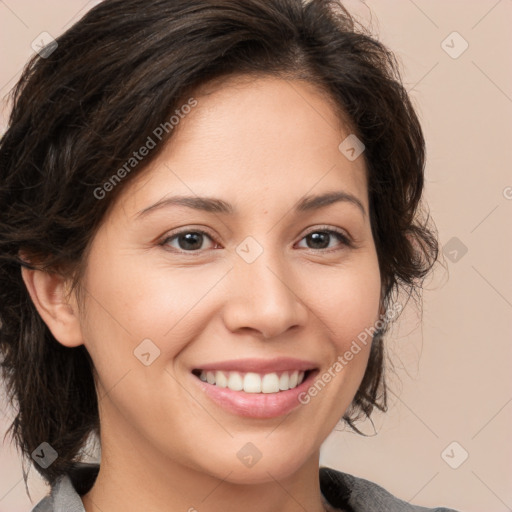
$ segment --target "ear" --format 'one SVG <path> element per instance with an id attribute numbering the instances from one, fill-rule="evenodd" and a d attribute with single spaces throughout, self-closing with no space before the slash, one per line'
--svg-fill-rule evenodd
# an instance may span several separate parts
<path id="1" fill-rule="evenodd" d="M 74 347 L 84 344 L 79 320 L 77 304 L 73 297 L 68 300 L 67 293 L 69 288 L 67 280 L 61 274 L 40 270 L 33 270 L 22 266 L 21 270 L 24 283 L 39 314 L 57 341 L 68 347 Z"/>

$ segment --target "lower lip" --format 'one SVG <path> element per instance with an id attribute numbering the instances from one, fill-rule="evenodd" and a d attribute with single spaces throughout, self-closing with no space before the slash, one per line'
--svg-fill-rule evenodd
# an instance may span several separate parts
<path id="1" fill-rule="evenodd" d="M 312 380 L 319 371 L 315 370 L 309 372 L 308 376 L 300 385 L 295 388 L 275 393 L 247 393 L 243 391 L 235 391 L 204 382 L 194 375 L 193 376 L 206 395 L 215 403 L 230 413 L 249 418 L 259 418 L 261 419 L 278 417 L 289 413 L 301 404 L 299 400 L 299 395 L 307 390 L 310 386 Z"/>

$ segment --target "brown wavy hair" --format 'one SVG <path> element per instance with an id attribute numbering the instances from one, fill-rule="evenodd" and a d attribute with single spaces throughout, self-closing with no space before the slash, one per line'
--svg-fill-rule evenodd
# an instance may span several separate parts
<path id="1" fill-rule="evenodd" d="M 424 180 L 425 146 L 420 123 L 401 80 L 396 57 L 347 13 L 339 0 L 104 0 L 59 37 L 53 53 L 32 56 L 11 94 L 13 106 L 7 130 L 0 142 L 0 350 L 3 375 L 10 403 L 17 413 L 8 431 L 26 459 L 41 442 L 50 443 L 59 456 L 47 469 L 34 465 L 51 486 L 81 458 L 81 450 L 91 434 L 99 434 L 99 417 L 92 362 L 84 346 L 69 349 L 56 341 L 36 310 L 21 277 L 20 266 L 64 273 L 73 279 L 73 290 L 80 290 L 80 276 L 87 258 L 87 249 L 108 209 L 127 184 L 155 158 L 174 132 L 164 133 L 160 144 L 105 197 L 98 200 L 94 191 L 103 186 L 146 140 L 156 127 L 166 122 L 198 86 L 213 79 L 244 74 L 269 75 L 284 79 L 303 79 L 325 92 L 345 125 L 364 143 L 371 223 L 381 273 L 384 303 L 387 307 L 400 290 L 419 298 L 423 280 L 438 258 L 438 244 L 435 230 L 421 203 Z M 373 409 L 387 410 L 384 374 L 384 328 L 374 336 L 366 373 L 344 420 L 357 431 L 354 422 L 362 417 L 369 417 Z M 29 255 L 34 266 L 20 258 L 20 250 Z"/>

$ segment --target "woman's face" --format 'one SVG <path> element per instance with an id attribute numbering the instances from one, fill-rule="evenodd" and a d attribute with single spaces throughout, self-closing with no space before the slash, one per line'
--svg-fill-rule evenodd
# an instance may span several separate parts
<path id="1" fill-rule="evenodd" d="M 181 120 L 172 139 L 161 155 L 125 189 L 94 238 L 83 283 L 87 292 L 80 330 L 97 372 L 103 456 L 142 460 L 163 470 L 171 462 L 234 482 L 258 482 L 289 475 L 318 455 L 319 447 L 349 406 L 363 377 L 371 343 L 354 348 L 354 340 L 378 320 L 381 286 L 377 256 L 370 225 L 367 186 L 363 156 L 353 159 L 351 150 L 340 151 L 339 145 L 350 133 L 343 128 L 328 101 L 312 86 L 303 82 L 262 78 L 252 82 L 228 81 L 215 88 L 202 88 L 194 96 L 198 104 Z M 340 194 L 338 201 L 312 201 L 326 194 Z M 303 371 L 305 381 L 293 388 Z M 178 204 L 172 197 L 190 198 Z M 316 392 L 307 392 L 317 382 Z"/>

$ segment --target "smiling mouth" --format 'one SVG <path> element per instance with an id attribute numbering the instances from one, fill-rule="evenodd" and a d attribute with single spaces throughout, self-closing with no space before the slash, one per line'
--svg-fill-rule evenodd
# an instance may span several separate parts
<path id="1" fill-rule="evenodd" d="M 310 375 L 313 369 L 304 371 L 295 370 L 276 372 L 264 373 L 231 371 L 209 370 L 195 369 L 192 373 L 202 381 L 215 386 L 229 389 L 233 391 L 243 391 L 247 393 L 266 393 L 264 394 L 278 393 L 296 388 L 299 385 Z"/>

